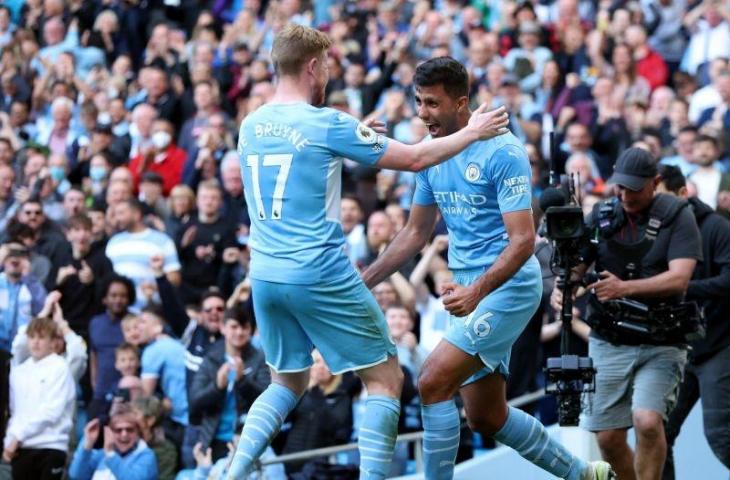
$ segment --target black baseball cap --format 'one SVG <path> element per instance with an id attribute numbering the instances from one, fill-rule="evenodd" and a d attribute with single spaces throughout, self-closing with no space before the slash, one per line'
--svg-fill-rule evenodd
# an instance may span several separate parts
<path id="1" fill-rule="evenodd" d="M 655 177 L 658 173 L 655 159 L 653 157 L 650 152 L 642 148 L 633 147 L 624 151 L 619 157 L 615 165 L 613 174 L 607 182 L 616 184 L 633 191 L 640 191 L 645 185 L 648 180 Z"/>

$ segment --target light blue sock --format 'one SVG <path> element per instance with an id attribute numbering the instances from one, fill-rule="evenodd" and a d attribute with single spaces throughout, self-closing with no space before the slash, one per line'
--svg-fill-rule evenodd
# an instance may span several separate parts
<path id="1" fill-rule="evenodd" d="M 551 438 L 542 424 L 535 418 L 518 409 L 510 407 L 506 423 L 499 432 L 494 435 L 494 439 L 516 450 L 521 456 L 550 473 L 560 478 L 571 480 L 579 480 L 587 467 L 585 462 L 571 454 L 562 444 Z"/>
<path id="2" fill-rule="evenodd" d="M 263 393 L 256 399 L 248 412 L 238 445 L 227 476 L 229 480 L 246 478 L 255 460 L 259 458 L 279 430 L 288 414 L 296 405 L 299 399 L 293 391 L 282 385 L 272 382 Z"/>
<path id="3" fill-rule="evenodd" d="M 460 419 L 454 399 L 429 405 L 424 405 L 422 409 L 422 416 L 424 432 L 423 445 L 425 478 L 429 480 L 449 480 L 453 478 L 455 462 L 459 445 L 460 433 Z"/>
<path id="4" fill-rule="evenodd" d="M 360 455 L 360 480 L 378 480 L 386 478 L 389 472 L 397 435 L 398 423 L 400 411 L 400 404 L 399 400 L 379 395 L 369 395 L 366 400 L 366 406 L 363 421 L 358 433 L 358 447 Z"/>

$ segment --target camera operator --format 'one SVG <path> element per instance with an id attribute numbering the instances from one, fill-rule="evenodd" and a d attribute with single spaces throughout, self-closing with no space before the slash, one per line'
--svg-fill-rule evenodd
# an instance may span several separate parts
<path id="1" fill-rule="evenodd" d="M 687 355 L 684 343 L 663 331 L 659 336 L 648 321 L 659 321 L 658 313 L 666 307 L 680 307 L 697 260 L 701 259 L 700 235 L 693 215 L 684 201 L 670 195 L 654 194 L 661 179 L 657 174 L 656 162 L 648 151 L 630 147 L 619 158 L 609 182 L 618 186 L 618 197 L 599 202 L 594 208 L 587 225 L 591 241 L 586 243 L 581 254 L 583 263 L 573 270 L 573 280 L 580 281 L 593 262 L 599 278 L 585 287 L 590 293 L 588 322 L 592 328 L 589 344 L 589 353 L 596 369 L 595 389 L 581 422 L 582 427 L 596 433 L 603 458 L 611 464 L 620 479 L 657 479 L 661 477 L 666 454 L 664 423 L 674 403 Z M 643 326 L 630 309 L 608 310 L 617 305 L 618 298 L 644 303 L 647 319 Z M 633 426 L 637 437 L 635 455 L 628 446 L 626 431 Z M 552 294 L 552 306 L 559 309 L 563 298 L 558 288 Z M 688 322 L 677 322 L 682 328 Z"/>
<path id="2" fill-rule="evenodd" d="M 705 436 L 713 452 L 726 467 L 730 468 L 730 371 L 727 367 L 730 363 L 730 322 L 728 322 L 730 282 L 730 222 L 696 197 L 688 200 L 697 221 L 702 238 L 703 261 L 698 263 L 688 287 L 687 298 L 698 302 L 703 307 L 706 327 L 706 337 L 691 344 L 684 379 L 680 387 L 676 406 L 669 416 L 666 428 L 668 451 L 663 480 L 675 480 L 672 447 L 682 425 L 697 401 L 701 398 Z M 660 167 L 662 181 L 657 190 L 687 199 L 686 182 L 679 168 L 664 165 Z"/>

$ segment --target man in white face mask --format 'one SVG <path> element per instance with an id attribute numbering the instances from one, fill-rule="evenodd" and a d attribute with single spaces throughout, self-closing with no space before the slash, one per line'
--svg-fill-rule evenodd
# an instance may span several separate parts
<path id="1" fill-rule="evenodd" d="M 174 138 L 174 127 L 168 120 L 158 119 L 152 125 L 151 145 L 143 146 L 137 155 L 130 161 L 129 168 L 132 173 L 136 187 L 138 187 L 142 174 L 150 171 L 159 174 L 163 180 L 163 195 L 167 198 L 173 186 L 180 183 L 183 169 L 187 156 L 186 152 L 175 145 Z"/>

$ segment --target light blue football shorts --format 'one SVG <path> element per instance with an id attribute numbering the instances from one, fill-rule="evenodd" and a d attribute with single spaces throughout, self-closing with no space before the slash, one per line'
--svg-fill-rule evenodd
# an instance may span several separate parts
<path id="1" fill-rule="evenodd" d="M 444 339 L 469 355 L 479 356 L 486 367 L 465 381 L 463 385 L 472 383 L 494 372 L 498 372 L 507 377 L 509 373 L 509 363 L 511 348 L 538 308 L 542 293 L 542 279 L 540 267 L 537 260 L 533 255 L 513 277 L 481 301 L 473 313 L 465 317 L 450 316 L 449 320 L 450 324 Z M 454 271 L 454 282 L 460 285 L 467 286 L 471 284 L 487 270 L 484 268 Z"/>
<path id="2" fill-rule="evenodd" d="M 254 309 L 262 346 L 267 364 L 279 373 L 288 373 L 306 370 L 314 363 L 311 354 L 314 347 L 319 350 L 330 370 L 335 374 L 367 368 L 387 361 L 388 357 L 398 355 L 383 314 L 375 299 L 354 270 L 351 277 L 334 282 L 323 282 L 311 285 L 284 284 L 252 279 L 251 283 Z"/>

